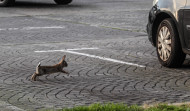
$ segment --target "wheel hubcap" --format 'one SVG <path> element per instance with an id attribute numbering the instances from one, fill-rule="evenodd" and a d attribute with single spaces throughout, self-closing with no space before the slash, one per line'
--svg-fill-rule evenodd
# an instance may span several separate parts
<path id="1" fill-rule="evenodd" d="M 171 54 L 171 35 L 169 29 L 165 26 L 164 26 L 160 29 L 158 37 L 158 52 L 160 57 L 163 61 L 167 61 L 169 58 Z"/>

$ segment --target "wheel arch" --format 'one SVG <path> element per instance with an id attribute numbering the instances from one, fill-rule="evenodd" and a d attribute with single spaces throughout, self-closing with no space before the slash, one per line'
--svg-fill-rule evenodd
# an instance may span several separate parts
<path id="1" fill-rule="evenodd" d="M 177 31 L 178 36 L 180 36 L 179 31 L 177 26 L 177 22 L 174 16 L 171 16 L 173 15 L 166 12 L 161 12 L 156 15 L 156 19 L 154 21 L 152 29 L 154 29 L 152 31 L 152 35 L 153 45 L 156 46 L 156 36 L 158 28 L 160 24 L 164 19 L 171 18 L 174 22 L 175 24 L 174 25 L 178 32 Z M 179 38 L 180 40 L 180 37 Z"/>

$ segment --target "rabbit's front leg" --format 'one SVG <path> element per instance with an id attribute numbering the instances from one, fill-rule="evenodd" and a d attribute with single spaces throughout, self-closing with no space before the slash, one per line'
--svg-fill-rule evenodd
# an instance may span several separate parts
<path id="1" fill-rule="evenodd" d="M 31 78 L 33 81 L 36 81 L 37 74 L 35 73 L 34 73 Z"/>
<path id="2" fill-rule="evenodd" d="M 69 76 L 69 73 L 63 70 L 62 71 L 62 72 L 68 74 Z"/>

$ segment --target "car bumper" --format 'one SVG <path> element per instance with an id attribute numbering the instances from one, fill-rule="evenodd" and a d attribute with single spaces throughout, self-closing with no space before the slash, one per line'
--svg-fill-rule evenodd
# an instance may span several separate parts
<path id="1" fill-rule="evenodd" d="M 151 42 L 153 46 L 155 46 L 154 44 L 153 37 L 153 33 L 152 35 L 153 31 L 153 24 L 155 20 L 156 16 L 155 17 L 155 12 L 156 10 L 154 5 L 149 12 L 148 22 L 147 27 L 146 27 L 149 41 Z"/>
<path id="2" fill-rule="evenodd" d="M 148 38 L 149 40 L 152 44 L 153 45 L 152 33 L 152 29 L 153 25 L 150 23 L 148 23 L 146 28 L 147 30 Z"/>

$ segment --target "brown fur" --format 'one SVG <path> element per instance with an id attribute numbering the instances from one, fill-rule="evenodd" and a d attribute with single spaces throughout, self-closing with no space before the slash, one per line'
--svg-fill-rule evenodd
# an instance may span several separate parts
<path id="1" fill-rule="evenodd" d="M 62 59 L 58 64 L 51 66 L 39 66 L 42 64 L 39 63 L 36 68 L 36 72 L 32 75 L 31 79 L 34 81 L 36 81 L 36 77 L 39 76 L 45 75 L 46 74 L 50 74 L 58 72 L 60 72 L 68 74 L 70 74 L 62 69 L 65 67 L 67 67 L 67 62 L 65 61 L 66 55 L 64 55 Z"/>

